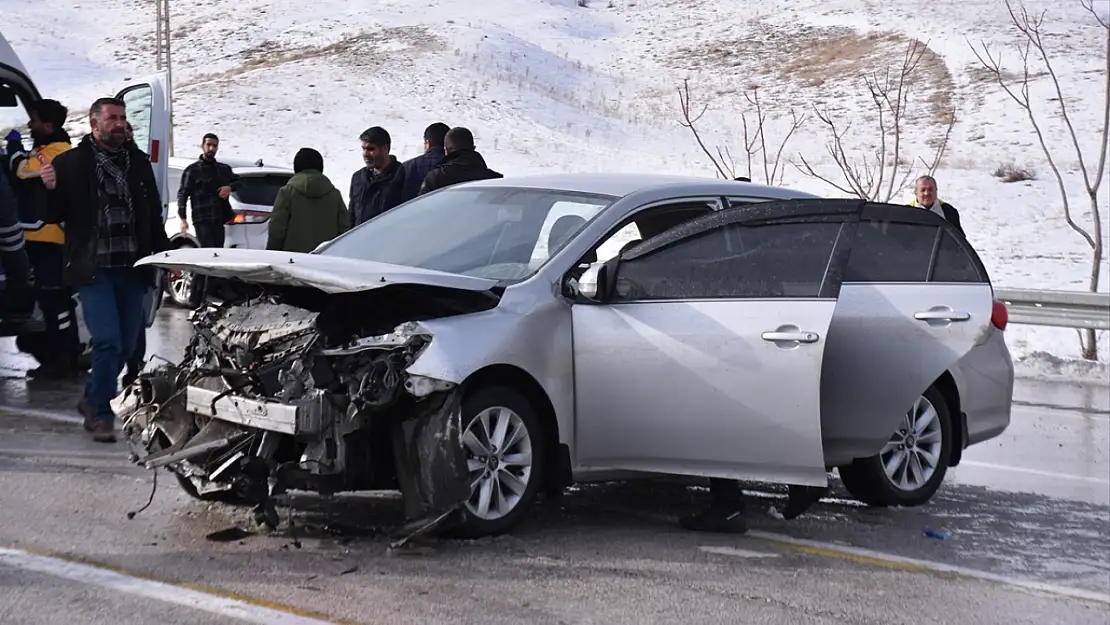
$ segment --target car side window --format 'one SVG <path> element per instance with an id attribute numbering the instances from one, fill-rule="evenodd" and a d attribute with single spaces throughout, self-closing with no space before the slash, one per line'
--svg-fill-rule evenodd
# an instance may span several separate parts
<path id="1" fill-rule="evenodd" d="M 950 233 L 945 232 L 942 237 L 930 282 L 966 283 L 971 282 L 986 282 L 983 276 L 981 276 L 976 264 Z"/>
<path id="2" fill-rule="evenodd" d="M 811 298 L 819 296 L 836 242 L 842 227 L 840 222 L 796 223 L 759 224 L 757 225 L 731 224 L 692 236 L 621 262 L 617 272 L 613 302 L 632 301 L 748 298 Z"/>
<path id="3" fill-rule="evenodd" d="M 865 220 L 860 222 L 844 276 L 844 282 L 924 282 L 928 279 L 933 250 L 939 228 L 933 225 L 891 222 L 883 220 Z"/>

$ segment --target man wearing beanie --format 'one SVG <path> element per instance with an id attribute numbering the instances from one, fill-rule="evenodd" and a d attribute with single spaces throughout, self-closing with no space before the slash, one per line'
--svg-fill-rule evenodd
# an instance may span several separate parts
<path id="1" fill-rule="evenodd" d="M 323 242 L 336 237 L 349 229 L 347 210 L 339 191 L 323 173 L 323 156 L 312 148 L 301 148 L 294 158 L 294 175 L 278 192 L 269 224 L 267 249 L 274 250 L 305 253 L 310 252 Z"/>

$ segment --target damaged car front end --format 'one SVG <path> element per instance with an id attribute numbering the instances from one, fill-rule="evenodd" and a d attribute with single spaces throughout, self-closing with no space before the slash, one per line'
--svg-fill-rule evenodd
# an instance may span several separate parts
<path id="1" fill-rule="evenodd" d="M 136 464 L 170 470 L 190 496 L 252 506 L 258 523 L 278 525 L 275 498 L 293 489 L 328 494 L 347 491 L 401 490 L 409 531 L 420 531 L 451 517 L 472 495 L 472 482 L 463 443 L 461 381 L 413 375 L 407 371 L 435 338 L 420 321 L 489 310 L 499 303 L 492 281 L 429 272 L 401 275 L 400 268 L 364 266 L 359 273 L 328 271 L 327 261 L 271 263 L 254 269 L 232 258 L 224 262 L 190 268 L 215 277 L 238 277 L 221 285 L 217 301 L 191 313 L 194 334 L 181 361 L 146 372 L 115 401 Z M 191 262 L 181 254 L 203 253 L 199 249 L 172 253 L 183 267 Z"/>

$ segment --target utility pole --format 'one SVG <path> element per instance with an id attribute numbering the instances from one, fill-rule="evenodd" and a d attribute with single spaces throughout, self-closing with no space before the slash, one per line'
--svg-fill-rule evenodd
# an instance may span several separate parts
<path id="1" fill-rule="evenodd" d="M 167 156 L 173 155 L 173 84 L 172 75 L 171 32 L 170 23 L 169 0 L 154 0 L 156 7 L 156 67 L 158 71 L 167 71 L 166 90 L 167 107 L 169 111 L 169 143 Z"/>

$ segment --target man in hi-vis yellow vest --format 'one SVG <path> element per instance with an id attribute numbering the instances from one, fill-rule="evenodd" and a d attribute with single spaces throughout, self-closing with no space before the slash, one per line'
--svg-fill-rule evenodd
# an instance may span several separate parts
<path id="1" fill-rule="evenodd" d="M 30 373 L 36 377 L 52 379 L 74 377 L 80 373 L 81 352 L 72 290 L 63 282 L 65 232 L 61 224 L 45 224 L 40 215 L 40 206 L 45 190 L 40 179 L 42 166 L 53 161 L 56 156 L 71 148 L 70 137 L 63 127 L 68 113 L 67 108 L 55 100 L 44 99 L 31 104 L 29 125 L 34 147 L 29 151 L 24 149 L 21 136 L 13 131 L 7 138 L 8 165 L 12 172 L 26 248 L 36 275 L 36 297 L 45 318 L 46 331 L 17 336 L 17 348 L 38 360 L 40 367 Z"/>

